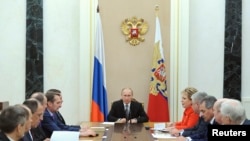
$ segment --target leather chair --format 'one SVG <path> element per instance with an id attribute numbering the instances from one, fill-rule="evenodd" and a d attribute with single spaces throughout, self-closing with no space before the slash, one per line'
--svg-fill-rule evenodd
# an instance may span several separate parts
<path id="1" fill-rule="evenodd" d="M 132 98 L 132 102 L 133 101 L 141 103 L 143 108 L 144 108 L 144 103 L 142 102 L 137 101 L 135 98 Z"/>
<path id="2" fill-rule="evenodd" d="M 9 102 L 7 101 L 3 102 L 0 102 L 0 112 L 5 108 L 9 106 Z"/>

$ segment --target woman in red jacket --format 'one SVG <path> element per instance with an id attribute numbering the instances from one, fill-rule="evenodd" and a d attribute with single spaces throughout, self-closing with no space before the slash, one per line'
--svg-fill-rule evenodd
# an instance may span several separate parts
<path id="1" fill-rule="evenodd" d="M 181 94 L 182 94 L 182 98 L 181 101 L 183 108 L 185 108 L 185 110 L 184 110 L 182 120 L 174 123 L 170 124 L 170 129 L 173 128 L 175 128 L 179 130 L 182 129 L 190 128 L 194 126 L 198 122 L 199 116 L 197 113 L 196 114 L 192 108 L 192 101 L 191 96 L 198 91 L 197 90 L 197 89 L 193 87 L 188 87 L 184 89 Z"/>

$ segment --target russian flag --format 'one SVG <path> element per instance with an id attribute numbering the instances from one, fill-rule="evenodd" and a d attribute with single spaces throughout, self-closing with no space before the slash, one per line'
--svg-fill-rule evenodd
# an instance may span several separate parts
<path id="1" fill-rule="evenodd" d="M 106 82 L 105 63 L 104 48 L 104 44 L 102 27 L 101 20 L 99 12 L 97 14 L 96 36 L 95 49 L 94 61 L 93 78 L 92 94 L 91 111 L 91 121 L 94 122 L 100 122 L 107 121 L 108 108 L 107 103 L 107 97 Z"/>

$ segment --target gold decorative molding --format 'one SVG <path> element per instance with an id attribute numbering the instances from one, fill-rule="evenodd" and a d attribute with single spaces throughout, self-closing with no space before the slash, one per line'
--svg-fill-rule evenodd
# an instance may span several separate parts
<path id="1" fill-rule="evenodd" d="M 131 17 L 133 18 L 129 19 L 128 18 L 123 21 L 121 25 L 121 30 L 124 35 L 125 35 L 126 41 L 130 43 L 131 45 L 135 46 L 140 44 L 140 42 L 142 42 L 146 39 L 141 35 L 145 35 L 148 30 L 148 24 L 142 18 L 138 19 L 136 18 L 138 17 Z"/>

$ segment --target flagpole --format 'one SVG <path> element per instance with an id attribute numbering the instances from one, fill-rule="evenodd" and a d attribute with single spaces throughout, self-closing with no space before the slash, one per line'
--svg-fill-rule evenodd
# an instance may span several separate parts
<path id="1" fill-rule="evenodd" d="M 157 17 L 158 15 L 159 9 L 159 5 L 155 5 L 155 13 Z"/>
<path id="2" fill-rule="evenodd" d="M 97 13 L 99 13 L 99 5 L 97 5 Z"/>

